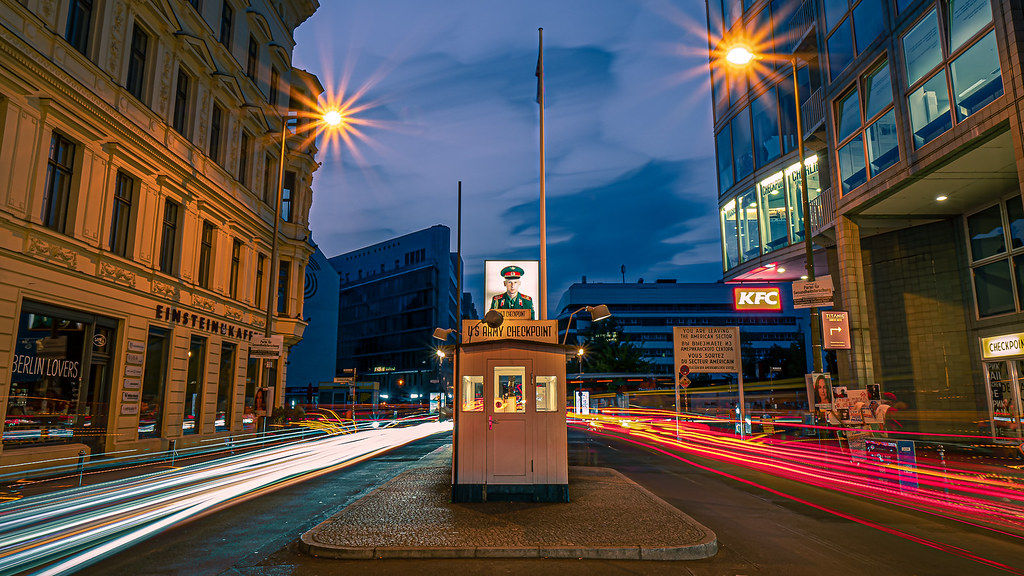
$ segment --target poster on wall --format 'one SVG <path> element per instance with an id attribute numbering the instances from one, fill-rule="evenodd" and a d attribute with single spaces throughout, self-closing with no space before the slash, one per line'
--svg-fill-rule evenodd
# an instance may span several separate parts
<path id="1" fill-rule="evenodd" d="M 536 320 L 540 309 L 539 276 L 539 261 L 513 260 L 487 260 L 485 264 L 485 301 L 488 302 L 487 309 L 496 309 L 507 319 Z"/>
<path id="2" fill-rule="evenodd" d="M 810 406 L 814 407 L 815 414 L 819 417 L 823 417 L 825 412 L 831 410 L 833 406 L 832 385 L 830 373 L 812 373 L 805 375 L 807 390 L 810 401 Z"/>

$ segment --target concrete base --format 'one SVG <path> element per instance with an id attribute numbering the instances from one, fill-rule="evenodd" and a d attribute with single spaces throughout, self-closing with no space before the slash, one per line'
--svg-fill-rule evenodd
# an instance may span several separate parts
<path id="1" fill-rule="evenodd" d="M 568 484 L 497 485 L 477 484 L 453 484 L 452 489 L 452 502 L 570 502 Z"/>

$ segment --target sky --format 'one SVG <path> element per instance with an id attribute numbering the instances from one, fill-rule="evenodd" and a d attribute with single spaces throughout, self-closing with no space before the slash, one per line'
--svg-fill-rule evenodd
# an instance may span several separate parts
<path id="1" fill-rule="evenodd" d="M 347 139 L 321 138 L 310 220 L 313 239 L 328 258 L 441 223 L 452 229 L 452 252 L 457 249 L 458 183 L 462 182 L 462 253 L 465 266 L 464 287 L 482 313 L 484 260 L 537 260 L 540 256 L 540 154 L 537 85 L 538 28 L 543 28 L 544 62 L 548 316 L 554 318 L 559 298 L 573 282 L 630 282 L 675 279 L 680 282 L 716 282 L 722 277 L 704 3 L 697 0 L 376 0 L 369 2 L 322 0 L 319 10 L 296 30 L 293 65 L 317 75 L 325 88 L 324 101 L 348 103 L 353 124 Z"/>

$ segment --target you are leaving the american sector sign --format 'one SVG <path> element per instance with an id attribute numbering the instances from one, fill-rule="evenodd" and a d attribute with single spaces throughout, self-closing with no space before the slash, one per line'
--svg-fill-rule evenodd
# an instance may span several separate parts
<path id="1" fill-rule="evenodd" d="M 738 373 L 741 369 L 739 327 L 673 327 L 674 352 L 676 369 L 686 366 L 691 373 Z"/>

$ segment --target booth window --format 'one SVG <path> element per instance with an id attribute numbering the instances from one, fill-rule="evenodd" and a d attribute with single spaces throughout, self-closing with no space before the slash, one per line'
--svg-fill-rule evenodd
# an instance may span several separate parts
<path id="1" fill-rule="evenodd" d="M 494 413 L 525 413 L 525 399 L 523 387 L 525 378 L 525 367 L 494 367 Z"/>
<path id="2" fill-rule="evenodd" d="M 483 376 L 463 376 L 462 395 L 462 412 L 482 412 L 484 407 L 483 393 L 484 389 Z"/>
<path id="3" fill-rule="evenodd" d="M 536 376 L 536 412 L 555 412 L 559 410 L 556 401 L 558 395 L 557 376 Z"/>

